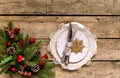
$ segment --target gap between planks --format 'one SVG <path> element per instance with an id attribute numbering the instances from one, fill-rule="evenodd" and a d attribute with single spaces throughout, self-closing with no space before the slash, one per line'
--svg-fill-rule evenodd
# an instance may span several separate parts
<path id="1" fill-rule="evenodd" d="M 74 16 L 68 17 L 70 16 L 49 16 L 43 17 L 45 16 L 19 16 L 21 17 L 17 16 L 1 16 L 0 19 L 0 25 L 3 25 L 1 26 L 0 27 L 4 27 L 2 26 L 6 25 L 7 21 L 12 20 L 10 21 L 14 21 L 13 22 L 16 27 L 20 27 L 22 32 L 30 34 L 35 37 L 38 38 L 48 38 L 50 34 L 51 33 L 57 30 L 59 27 L 61 23 L 65 23 L 65 25 L 68 21 L 72 21 L 79 22 L 85 26 L 90 30 L 92 34 L 96 35 L 97 38 L 120 38 L 120 17 L 115 17 L 111 16 L 107 17 L 105 16 L 106 17 L 97 16 L 93 17 L 89 16 L 81 17 L 83 16 Z M 28 29 L 29 27 L 29 31 Z M 42 34 L 39 34 L 40 33 Z"/>

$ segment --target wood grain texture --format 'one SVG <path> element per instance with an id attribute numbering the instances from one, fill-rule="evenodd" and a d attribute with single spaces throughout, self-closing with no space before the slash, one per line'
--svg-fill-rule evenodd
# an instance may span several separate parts
<path id="1" fill-rule="evenodd" d="M 31 16 L 1 16 L 0 19 L 0 28 L 1 28 L 6 25 L 8 20 L 12 20 L 15 26 L 16 27 L 20 27 L 22 32 L 26 34 L 29 34 L 37 38 L 37 40 L 42 40 L 43 42 L 43 47 L 41 48 L 42 52 L 42 54 L 44 54 L 48 52 L 47 50 L 49 42 L 49 36 L 52 32 L 56 31 L 61 23 L 66 23 L 69 21 L 74 21 L 79 22 L 86 26 L 88 28 L 89 28 L 92 33 L 96 35 L 99 39 L 97 41 L 98 47 L 98 51 L 97 55 L 91 60 L 96 60 L 92 62 L 89 66 L 83 66 L 81 70 L 79 69 L 75 71 L 69 71 L 61 69 L 60 66 L 56 66 L 53 70 L 56 74 L 56 78 L 102 78 L 120 78 L 120 73 L 119 75 L 120 69 L 120 62 L 109 62 L 113 60 L 120 60 L 120 17 L 112 16 L 97 16 L 99 17 L 93 16 L 72 16 L 68 17 L 68 16 Z M 4 75 L 0 75 L 0 78 L 9 78 L 8 76 L 3 74 Z M 104 60 L 110 60 L 105 62 L 100 62 L 100 60 L 106 61 Z M 50 58 L 49 58 L 51 61 L 52 57 L 53 56 L 49 55 Z M 11 1 L 13 0 L 9 0 Z M 7 2 L 6 0 L 5 2 Z M 17 76 L 16 78 L 18 78 Z"/>
<path id="2" fill-rule="evenodd" d="M 120 73 L 119 75 L 120 69 L 119 71 L 120 67 L 120 62 L 114 62 L 116 63 L 110 62 L 93 62 L 88 66 L 83 66 L 82 69 L 79 69 L 74 71 L 70 71 L 61 69 L 61 68 L 58 64 L 54 69 L 53 67 L 53 71 L 56 73 L 56 77 L 54 78 L 102 78 L 100 77 L 105 78 L 120 78 Z M 9 76 L 4 74 L 2 74 L 1 73 L 0 78 L 9 78 Z M 16 78 L 20 78 L 17 76 L 13 77 Z"/>
<path id="3" fill-rule="evenodd" d="M 100 62 L 102 63 L 98 62 L 93 62 L 88 66 L 84 66 L 80 71 L 79 69 L 75 71 L 69 71 L 61 69 L 59 66 L 54 68 L 53 70 L 54 70 L 56 74 L 56 78 L 59 78 L 57 77 L 62 78 L 120 78 L 120 73 L 119 75 L 120 69 L 120 62 L 113 63 L 111 62 L 106 63 L 108 62 Z"/>
<path id="4" fill-rule="evenodd" d="M 0 0 L 0 14 L 64 14 L 68 15 L 71 14 L 88 15 L 120 15 L 120 10 L 119 6 L 120 2 L 119 0 L 108 0 L 110 1 L 106 0 Z"/>
<path id="5" fill-rule="evenodd" d="M 97 42 L 98 49 L 97 47 L 98 51 L 97 49 L 97 54 L 95 56 L 92 60 L 120 60 L 120 44 L 119 46 L 120 42 L 120 39 L 98 39 Z M 40 39 L 43 41 L 43 45 L 42 49 L 43 53 L 47 53 L 48 51 L 49 39 Z M 52 57 L 53 56 L 49 55 L 50 58 L 48 59 L 52 59 Z"/>
<path id="6" fill-rule="evenodd" d="M 48 5 L 50 5 L 51 1 L 50 3 L 50 0 L 0 0 L 0 14 L 26 14 L 24 13 L 30 14 L 28 13 L 33 14 L 31 13 L 38 14 L 36 13 L 42 14 L 46 14 Z"/>
<path id="7" fill-rule="evenodd" d="M 54 32 L 58 28 L 61 23 L 65 23 L 69 21 L 72 21 L 79 22 L 85 26 L 89 29 L 90 29 L 91 33 L 92 33 L 98 37 L 96 38 L 120 38 L 120 17 L 112 16 L 103 17 L 89 16 L 83 16 L 85 17 L 79 16 L 69 16 L 71 17 L 67 16 L 46 16 L 48 17 L 44 16 L 23 16 L 19 17 L 15 16 L 14 17 L 10 16 L 5 16 L 7 17 L 1 16 L 0 19 L 0 25 L 3 26 L 1 25 L 6 25 L 8 19 L 9 20 L 10 20 L 14 22 L 15 26 L 17 26 L 21 28 L 24 33 L 30 34 L 35 37 L 38 38 L 48 38 L 50 34 L 50 33 Z"/>
<path id="8" fill-rule="evenodd" d="M 94 34 L 99 38 L 107 38 L 105 39 L 98 39 L 98 51 L 97 55 L 92 59 L 95 60 L 120 60 L 120 44 L 120 39 L 106 39 L 109 38 L 120 38 L 120 21 L 119 23 L 120 17 L 79 17 L 72 17 L 74 16 L 68 17 L 69 16 L 62 17 L 58 16 L 52 17 L 51 16 L 47 17 L 41 16 L 37 17 L 37 16 L 28 17 L 28 16 L 23 17 L 19 17 L 13 16 L 15 17 L 10 16 L 6 17 L 1 16 L 0 19 L 0 27 L 2 27 L 7 24 L 7 20 L 10 20 L 14 22 L 15 27 L 20 27 L 22 32 L 26 33 L 24 34 L 29 34 L 37 38 L 41 38 L 46 39 L 43 45 L 43 49 L 42 49 L 46 54 L 49 41 L 48 39 L 50 34 L 51 33 L 57 30 L 57 29 L 61 23 L 65 23 L 72 20 L 72 21 L 76 21 L 81 23 L 90 29 L 90 31 Z"/>

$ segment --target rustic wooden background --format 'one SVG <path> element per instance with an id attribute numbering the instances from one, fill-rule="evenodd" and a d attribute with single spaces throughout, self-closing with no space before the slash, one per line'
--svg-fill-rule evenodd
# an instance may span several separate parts
<path id="1" fill-rule="evenodd" d="M 56 66 L 53 70 L 56 74 L 56 78 L 120 78 L 120 0 L 0 0 L 0 27 L 3 27 L 7 22 L 9 20 L 13 21 L 15 26 L 21 28 L 21 31 L 25 33 L 25 34 L 29 34 L 39 39 L 43 40 L 43 45 L 42 50 L 45 54 L 47 51 L 47 47 L 49 43 L 49 34 L 57 30 L 58 26 L 62 23 L 65 23 L 69 21 L 74 21 L 82 23 L 84 25 L 89 28 L 91 32 L 97 36 L 98 50 L 98 52 L 96 56 L 92 59 L 92 63 L 88 66 L 84 66 L 81 70 L 79 69 L 75 71 L 69 71 L 61 69 L 60 66 Z M 50 59 L 53 59 L 50 55 Z M 3 76 L 3 78 L 7 78 L 5 77 Z"/>

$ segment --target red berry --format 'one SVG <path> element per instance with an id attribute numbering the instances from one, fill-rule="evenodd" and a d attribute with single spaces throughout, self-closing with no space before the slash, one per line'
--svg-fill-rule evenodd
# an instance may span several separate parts
<path id="1" fill-rule="evenodd" d="M 22 75 L 25 73 L 21 70 L 17 72 L 21 75 Z"/>
<path id="2" fill-rule="evenodd" d="M 46 54 L 41 57 L 43 59 L 48 59 L 48 55 Z"/>
<path id="3" fill-rule="evenodd" d="M 25 58 L 21 55 L 18 55 L 17 58 L 17 62 L 22 62 L 24 59 Z"/>
<path id="4" fill-rule="evenodd" d="M 39 65 L 41 69 L 43 69 L 45 65 L 45 62 L 39 62 Z"/>
<path id="5" fill-rule="evenodd" d="M 23 46 L 24 44 L 24 40 L 20 40 L 19 43 L 20 46 Z"/>
<path id="6" fill-rule="evenodd" d="M 27 68 L 27 65 L 25 64 L 22 66 L 25 68 Z"/>
<path id="7" fill-rule="evenodd" d="M 28 77 L 31 77 L 32 73 L 30 71 L 28 74 Z"/>
<path id="8" fill-rule="evenodd" d="M 35 38 L 30 37 L 32 38 L 29 39 L 29 43 L 34 43 L 35 42 Z"/>
<path id="9" fill-rule="evenodd" d="M 9 47 L 9 45 L 10 47 L 12 43 L 9 41 L 5 44 Z"/>
<path id="10" fill-rule="evenodd" d="M 20 28 L 14 28 L 14 34 L 19 34 L 20 30 Z"/>
<path id="11" fill-rule="evenodd" d="M 24 73 L 24 76 L 27 76 L 28 72 L 26 70 Z"/>
<path id="12" fill-rule="evenodd" d="M 13 66 L 11 69 L 12 72 L 15 72 L 16 70 L 15 66 L 14 68 Z"/>

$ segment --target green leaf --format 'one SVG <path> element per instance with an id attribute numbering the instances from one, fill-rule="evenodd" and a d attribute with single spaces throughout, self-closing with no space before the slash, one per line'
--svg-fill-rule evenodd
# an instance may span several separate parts
<path id="1" fill-rule="evenodd" d="M 31 62 L 27 61 L 24 63 L 28 66 L 32 67 L 36 65 L 36 63 L 35 62 Z"/>
<path id="2" fill-rule="evenodd" d="M 12 22 L 10 20 L 8 23 L 8 27 L 12 30 L 14 27 Z"/>
<path id="3" fill-rule="evenodd" d="M 4 40 L 0 35 L 0 44 L 5 45 Z"/>

